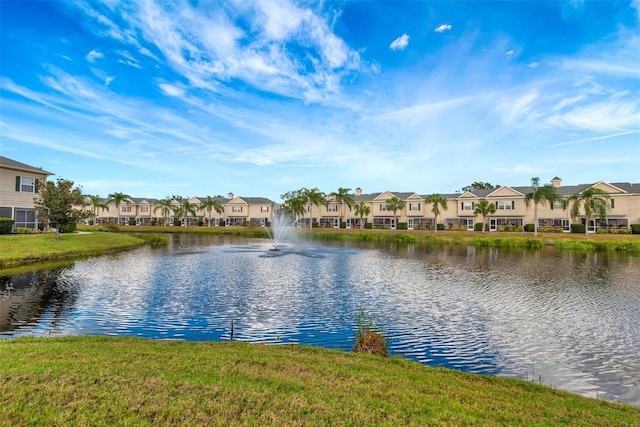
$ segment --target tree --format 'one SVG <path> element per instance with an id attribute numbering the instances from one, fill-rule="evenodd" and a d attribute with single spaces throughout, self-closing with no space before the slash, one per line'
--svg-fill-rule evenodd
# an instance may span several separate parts
<path id="1" fill-rule="evenodd" d="M 282 206 L 282 211 L 292 217 L 292 221 L 296 220 L 298 216 L 303 216 L 305 212 L 305 208 L 306 200 L 302 193 L 302 189 L 298 190 L 290 191 L 281 196 L 284 202 Z"/>
<path id="2" fill-rule="evenodd" d="M 397 211 L 400 210 L 404 209 L 406 203 L 397 197 L 398 196 L 394 196 L 392 197 L 386 201 L 386 209 L 389 210 L 393 211 L 394 215 L 394 223 L 397 230 Z"/>
<path id="3" fill-rule="evenodd" d="M 498 187 L 499 186 L 495 186 L 488 182 L 482 183 L 484 182 L 474 182 L 468 186 L 462 187 L 461 191 L 464 192 L 468 192 L 466 191 L 472 192 L 475 190 L 489 189 L 493 189 Z"/>
<path id="4" fill-rule="evenodd" d="M 525 195 L 525 203 L 528 208 L 533 201 L 534 207 L 534 236 L 538 236 L 538 205 L 544 205 L 548 202 L 552 206 L 560 197 L 557 193 L 556 188 L 550 184 L 546 184 L 540 187 L 538 176 L 531 179 L 533 191 Z"/>
<path id="5" fill-rule="evenodd" d="M 87 198 L 89 201 L 90 206 L 92 206 L 93 210 L 92 217 L 93 215 L 94 221 L 93 226 L 94 224 L 95 227 L 96 223 L 95 217 L 96 218 L 98 214 L 98 209 L 100 208 L 104 211 L 105 209 L 108 210 L 108 206 L 104 201 L 104 199 L 97 195 L 88 195 Z"/>
<path id="6" fill-rule="evenodd" d="M 168 214 L 172 212 L 173 208 L 173 199 L 169 197 L 165 198 L 157 201 L 154 205 L 153 211 L 155 214 L 157 210 L 161 210 L 161 214 L 163 215 L 163 222 L 164 226 L 168 225 L 166 219 Z"/>
<path id="7" fill-rule="evenodd" d="M 190 213 L 194 218 L 198 216 L 196 210 L 197 206 L 189 201 L 189 199 L 184 198 L 180 197 L 179 201 L 179 207 L 175 211 L 176 217 L 183 217 L 183 221 L 185 228 L 187 225 L 187 217 Z"/>
<path id="8" fill-rule="evenodd" d="M 55 183 L 52 181 L 47 181 L 45 185 L 39 184 L 39 198 L 34 199 L 34 206 L 38 213 L 38 217 L 56 229 L 56 240 L 59 240 L 59 233 L 73 230 L 77 222 L 88 217 L 88 213 L 73 208 L 74 205 L 82 205 L 84 198 L 79 187 L 73 187 L 75 182 L 58 178 Z"/>
<path id="9" fill-rule="evenodd" d="M 343 216 L 343 205 L 345 204 L 351 208 L 355 202 L 354 201 L 354 196 L 350 193 L 352 189 L 340 187 L 337 192 L 333 192 L 329 194 L 340 207 L 339 216 L 339 227 Z"/>
<path id="10" fill-rule="evenodd" d="M 369 215 L 371 211 L 371 208 L 364 201 L 360 201 L 360 202 L 355 204 L 355 214 L 360 217 L 360 229 L 363 229 L 364 227 L 363 217 Z"/>
<path id="11" fill-rule="evenodd" d="M 434 232 L 437 232 L 438 217 L 440 214 L 440 208 L 446 211 L 448 208 L 447 203 L 447 199 L 437 193 L 429 195 L 425 199 L 425 203 L 429 203 L 433 204 L 431 211 L 434 215 Z"/>
<path id="12" fill-rule="evenodd" d="M 611 196 L 606 192 L 596 187 L 590 187 L 583 191 L 569 197 L 569 201 L 572 205 L 570 213 L 572 219 L 577 218 L 580 214 L 580 208 L 583 207 L 584 213 L 586 219 L 585 228 L 585 234 L 588 234 L 588 230 L 591 218 L 594 216 L 598 216 L 603 223 L 605 222 L 608 209 L 608 201 Z"/>
<path id="13" fill-rule="evenodd" d="M 119 208 L 122 202 L 131 203 L 131 197 L 127 194 L 119 192 L 114 192 L 116 193 L 109 194 L 106 204 L 114 203 L 116 208 L 117 214 L 117 222 L 120 226 L 120 213 Z"/>
<path id="14" fill-rule="evenodd" d="M 496 213 L 496 208 L 494 204 L 485 199 L 481 199 L 475 206 L 474 215 L 482 215 L 482 225 L 483 223 L 482 231 L 484 234 L 485 228 L 485 218 L 492 214 Z"/>
<path id="15" fill-rule="evenodd" d="M 205 200 L 201 203 L 200 207 L 208 212 L 208 228 L 211 224 L 211 213 L 214 209 L 218 214 L 222 214 L 224 210 L 223 206 L 218 198 L 212 198 L 211 196 L 207 196 Z"/>
<path id="16" fill-rule="evenodd" d="M 302 189 L 302 196 L 304 197 L 305 203 L 308 203 L 310 207 L 309 212 L 310 210 L 310 229 L 312 229 L 312 225 L 313 219 L 312 211 L 313 205 L 319 206 L 322 205 L 326 206 L 327 202 L 325 193 L 321 192 L 316 186 L 316 188 L 308 189 L 306 188 Z"/>

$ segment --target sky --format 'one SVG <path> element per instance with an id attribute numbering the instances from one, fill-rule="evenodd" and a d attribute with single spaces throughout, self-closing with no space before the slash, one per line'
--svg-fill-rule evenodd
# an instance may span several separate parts
<path id="1" fill-rule="evenodd" d="M 329 194 L 341 187 L 377 192 L 453 193 L 475 181 L 514 186 L 529 185 L 533 176 L 545 184 L 558 175 L 568 185 L 599 182 L 640 182 L 640 1 L 280 1 L 276 0 L 174 1 L 4 1 L 0 1 L 0 155 L 55 173 L 54 178 L 70 179 L 86 193 L 104 196 L 114 192 L 143 197 L 228 195 L 270 198 L 277 203 L 286 191 L 316 187 Z"/>

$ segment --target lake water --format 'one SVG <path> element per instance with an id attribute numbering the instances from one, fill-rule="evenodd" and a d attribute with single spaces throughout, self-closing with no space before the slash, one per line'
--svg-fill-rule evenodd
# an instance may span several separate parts
<path id="1" fill-rule="evenodd" d="M 147 247 L 124 253 L 74 262 L 62 267 L 13 276 L 0 276 L 0 337 L 8 338 L 25 335 L 56 336 L 75 334 L 125 335 L 159 339 L 202 340 L 230 340 L 232 323 L 234 340 L 278 344 L 299 343 L 350 351 L 354 341 L 354 324 L 360 307 L 377 320 L 389 337 L 391 353 L 433 366 L 441 366 L 471 372 L 526 379 L 584 395 L 640 405 L 640 257 L 615 254 L 562 252 L 549 249 L 535 252 L 453 246 L 335 243 L 313 243 L 273 253 L 265 241 L 214 236 L 174 235 L 168 248 L 152 249 Z"/>

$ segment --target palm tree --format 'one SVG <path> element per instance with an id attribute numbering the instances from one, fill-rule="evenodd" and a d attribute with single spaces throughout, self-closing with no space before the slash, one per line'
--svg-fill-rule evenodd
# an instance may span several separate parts
<path id="1" fill-rule="evenodd" d="M 319 206 L 322 205 L 326 206 L 327 202 L 325 193 L 321 192 L 316 186 L 316 188 L 308 189 L 304 188 L 301 193 L 304 198 L 305 202 L 309 204 L 310 208 L 310 229 L 312 229 L 312 219 L 313 221 L 312 209 L 313 205 Z"/>
<path id="2" fill-rule="evenodd" d="M 396 196 L 392 197 L 386 201 L 386 209 L 389 210 L 393 211 L 394 215 L 394 223 L 397 230 L 397 223 L 396 219 L 397 215 L 397 211 L 400 210 L 404 209 L 405 205 L 405 202 L 400 199 Z"/>
<path id="3" fill-rule="evenodd" d="M 525 195 L 525 203 L 528 209 L 532 201 L 534 205 L 534 236 L 538 236 L 538 205 L 544 205 L 548 202 L 552 207 L 555 201 L 560 200 L 560 196 L 558 195 L 555 187 L 550 184 L 546 184 L 541 187 L 539 185 L 539 177 L 535 177 L 531 179 L 533 191 Z"/>
<path id="4" fill-rule="evenodd" d="M 194 218 L 197 217 L 197 211 L 196 213 L 197 205 L 192 203 L 186 198 L 180 198 L 177 200 L 179 203 L 179 205 L 175 211 L 175 215 L 178 217 L 182 217 L 183 221 L 185 227 L 187 227 L 187 217 L 190 213 Z"/>
<path id="5" fill-rule="evenodd" d="M 298 195 L 293 195 L 285 200 L 282 206 L 282 210 L 286 213 L 292 216 L 292 221 L 296 220 L 298 216 L 303 216 L 306 210 L 305 208 L 306 200 L 301 194 L 296 194 Z"/>
<path id="6" fill-rule="evenodd" d="M 119 192 L 115 192 L 108 195 L 108 199 L 106 202 L 106 204 L 114 203 L 116 208 L 117 214 L 117 220 L 118 226 L 120 223 L 120 213 L 119 208 L 122 202 L 128 203 L 132 203 L 131 198 L 132 197 L 127 194 Z"/>
<path id="7" fill-rule="evenodd" d="M 173 206 L 173 199 L 169 197 L 165 198 L 157 201 L 154 205 L 153 211 L 155 214 L 157 210 L 161 210 L 163 217 L 163 225 L 167 227 L 167 223 L 166 219 L 168 214 L 172 212 Z"/>
<path id="8" fill-rule="evenodd" d="M 351 208 L 354 204 L 354 196 L 350 193 L 352 189 L 340 187 L 337 192 L 333 192 L 328 195 L 333 198 L 335 202 L 340 205 L 339 218 L 339 227 L 340 227 L 342 216 L 343 218 L 343 205 L 345 204 Z"/>
<path id="9" fill-rule="evenodd" d="M 211 224 L 211 213 L 214 209 L 218 214 L 222 214 L 224 209 L 219 199 L 210 197 L 212 196 L 207 196 L 205 200 L 201 203 L 200 207 L 208 212 L 208 228 Z"/>
<path id="10" fill-rule="evenodd" d="M 363 229 L 364 227 L 363 217 L 369 215 L 371 211 L 371 208 L 364 201 L 360 201 L 360 202 L 355 204 L 355 214 L 359 216 L 360 218 L 360 229 Z"/>
<path id="11" fill-rule="evenodd" d="M 434 232 L 437 232 L 437 227 L 438 223 L 437 219 L 440 214 L 440 208 L 446 211 L 448 208 L 447 203 L 447 199 L 437 193 L 429 195 L 425 199 L 425 203 L 429 203 L 433 204 L 431 211 L 434 215 Z"/>
<path id="12" fill-rule="evenodd" d="M 105 209 L 109 210 L 107 205 L 104 201 L 104 199 L 97 195 L 88 195 L 87 198 L 89 201 L 90 206 L 92 206 L 93 210 L 93 225 L 96 226 L 96 218 L 98 215 L 98 208 L 100 208 L 104 211 Z"/>
<path id="13" fill-rule="evenodd" d="M 611 197 L 607 192 L 595 187 L 591 187 L 581 192 L 573 195 L 569 197 L 569 202 L 573 202 L 571 209 L 571 218 L 574 219 L 580 215 L 580 207 L 583 206 L 584 214 L 586 218 L 585 229 L 585 234 L 588 234 L 588 230 L 591 217 L 596 215 L 600 218 L 601 222 L 605 222 L 608 208 L 608 201 Z"/>
<path id="14" fill-rule="evenodd" d="M 485 199 L 481 199 L 475 206 L 474 215 L 482 215 L 482 232 L 485 233 L 485 218 L 492 214 L 496 213 L 496 208 L 494 204 Z"/>

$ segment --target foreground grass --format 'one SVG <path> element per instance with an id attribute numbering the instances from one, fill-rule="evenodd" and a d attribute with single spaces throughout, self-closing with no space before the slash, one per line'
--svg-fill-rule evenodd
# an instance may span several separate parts
<path id="1" fill-rule="evenodd" d="M 0 235 L 0 269 L 20 264 L 79 257 L 100 255 L 111 252 L 129 249 L 143 245 L 145 241 L 138 237 L 115 233 L 99 233 L 83 234 L 74 233 L 60 235 L 60 240 L 56 242 L 54 234 L 36 234 Z"/>
<path id="2" fill-rule="evenodd" d="M 58 339 L 26 338 L 0 341 L 0 424 L 61 426 L 74 425 L 390 425 L 467 425 L 471 426 L 522 425 L 628 426 L 637 424 L 640 419 L 640 408 L 586 398 L 522 381 L 495 378 L 427 367 L 398 358 L 387 358 L 299 346 L 271 346 L 236 343 L 202 343 L 97 337 L 71 337 Z"/>

